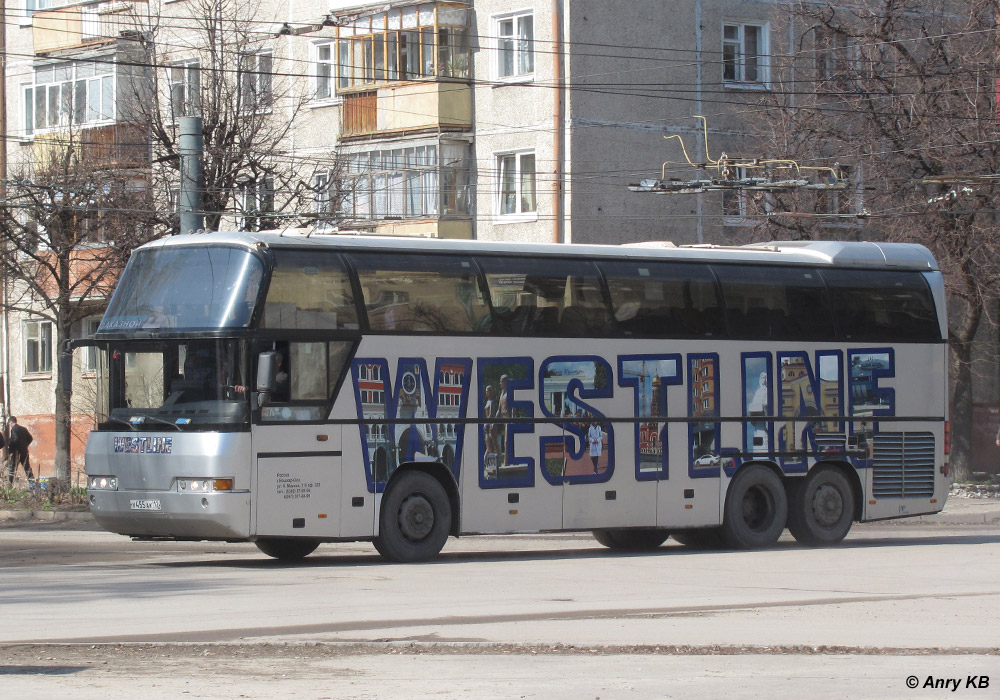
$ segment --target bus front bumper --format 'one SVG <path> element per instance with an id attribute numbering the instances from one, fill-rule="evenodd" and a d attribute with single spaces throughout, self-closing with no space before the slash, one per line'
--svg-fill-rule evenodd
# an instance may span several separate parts
<path id="1" fill-rule="evenodd" d="M 249 538 L 250 514 L 250 492 L 212 492 L 198 495 L 173 491 L 123 491 L 87 490 L 90 509 L 98 524 L 111 532 L 134 537 L 155 537 L 185 539 L 245 540 Z"/>

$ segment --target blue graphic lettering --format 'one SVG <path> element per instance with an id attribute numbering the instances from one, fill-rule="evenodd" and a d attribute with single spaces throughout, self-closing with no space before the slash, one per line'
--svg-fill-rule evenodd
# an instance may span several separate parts
<path id="1" fill-rule="evenodd" d="M 543 437 L 539 439 L 540 450 L 544 463 L 543 477 L 551 483 L 607 481 L 614 469 L 614 430 L 611 424 L 601 419 L 606 416 L 584 400 L 595 398 L 609 398 L 613 396 L 612 369 L 608 361 L 596 356 L 555 356 L 546 359 L 539 368 L 539 405 L 544 416 L 564 419 L 556 423 L 563 431 L 562 437 Z"/>
<path id="2" fill-rule="evenodd" d="M 636 355 L 620 356 L 618 360 L 618 385 L 633 388 L 633 416 L 651 419 L 634 424 L 634 441 L 636 458 L 635 473 L 637 480 L 669 479 L 667 423 L 651 420 L 661 416 L 667 416 L 667 386 L 683 384 L 682 357 L 678 354 L 662 355 Z"/>

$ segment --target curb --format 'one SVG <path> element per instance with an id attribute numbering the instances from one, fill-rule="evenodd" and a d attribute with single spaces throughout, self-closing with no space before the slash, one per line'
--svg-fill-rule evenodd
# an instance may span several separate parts
<path id="1" fill-rule="evenodd" d="M 93 515 L 88 511 L 57 511 L 35 510 L 24 510 L 22 511 L 0 511 L 0 522 L 52 521 L 72 520 L 75 521 L 93 521 Z"/>

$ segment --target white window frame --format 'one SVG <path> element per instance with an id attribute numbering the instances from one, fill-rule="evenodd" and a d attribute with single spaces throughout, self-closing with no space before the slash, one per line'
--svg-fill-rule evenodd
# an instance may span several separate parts
<path id="1" fill-rule="evenodd" d="M 493 74 L 496 81 L 502 83 L 533 81 L 536 69 L 535 60 L 535 36 L 534 9 L 524 9 L 518 11 L 491 16 L 491 34 L 493 38 L 494 48 Z M 524 19 L 531 19 L 531 39 L 519 39 L 521 24 Z M 504 58 L 508 53 L 511 57 L 511 73 L 505 73 Z M 511 33 L 503 33 L 502 25 L 507 22 L 511 23 Z M 523 64 L 526 60 L 529 65 L 525 68 Z"/>
<path id="2" fill-rule="evenodd" d="M 494 158 L 496 177 L 496 185 L 494 195 L 494 218 L 496 223 L 509 223 L 531 221 L 537 220 L 538 216 L 537 158 L 535 149 L 525 149 L 527 150 L 510 151 L 495 153 Z M 534 161 L 534 190 L 532 197 L 534 204 L 533 209 L 524 209 L 522 200 L 524 195 L 522 190 L 524 173 L 523 168 L 523 159 L 527 156 L 531 156 Z M 506 161 L 512 158 L 514 163 L 513 181 L 514 209 L 508 212 L 504 212 L 504 199 L 506 191 L 504 187 L 504 183 L 509 167 Z"/>
<path id="3" fill-rule="evenodd" d="M 39 134 L 52 133 L 72 127 L 90 127 L 113 124 L 117 117 L 117 73 L 113 59 L 108 56 L 109 72 L 86 71 L 94 74 L 81 76 L 79 69 L 85 66 L 94 67 L 102 64 L 89 61 L 68 60 L 34 65 L 31 69 L 32 81 L 21 84 L 21 96 L 22 104 L 21 115 L 26 139 Z M 68 79 L 39 83 L 37 79 L 38 73 L 50 68 L 53 72 L 69 69 L 70 75 Z M 39 116 L 37 91 L 44 89 L 45 124 L 37 125 Z M 34 124 L 27 124 L 28 99 L 32 100 L 31 111 Z M 84 102 L 81 106 L 76 103 L 80 86 L 84 88 Z M 51 125 L 49 116 L 54 106 L 57 113 L 56 123 Z M 104 92 L 107 86 L 110 91 L 106 105 Z M 95 98 L 94 87 L 99 87 L 99 95 Z"/>
<path id="4" fill-rule="evenodd" d="M 336 203 L 343 218 L 351 220 L 380 220 L 388 218 L 403 220 L 415 220 L 441 217 L 444 206 L 441 186 L 449 168 L 443 164 L 444 150 L 450 145 L 436 141 L 418 141 L 411 144 L 387 144 L 382 148 L 348 153 L 348 168 L 338 185 L 340 200 Z"/>
<path id="5" fill-rule="evenodd" d="M 769 47 L 769 23 L 760 21 L 727 20 L 722 23 L 721 45 L 722 49 L 722 75 L 724 87 L 733 88 L 770 89 L 769 79 L 770 54 Z M 747 28 L 753 28 L 759 31 L 759 35 L 756 59 L 757 76 L 751 79 L 747 79 Z M 731 78 L 725 75 L 728 64 L 726 58 L 728 48 L 735 51 L 734 74 Z M 727 38 L 726 33 L 729 28 L 738 30 L 736 38 Z"/>
<path id="6" fill-rule="evenodd" d="M 200 112 L 200 61 L 195 58 L 171 63 L 166 66 L 167 80 L 167 99 L 170 113 L 174 119 L 185 116 L 197 116 Z M 174 110 L 174 86 L 180 86 L 182 90 L 182 110 L 178 112 Z M 181 71 L 181 80 L 175 80 L 175 71 Z"/>
<path id="7" fill-rule="evenodd" d="M 52 369 L 52 351 L 53 325 L 51 321 L 45 320 L 25 320 L 22 327 L 22 344 L 24 372 L 26 376 L 51 375 Z M 36 366 L 35 370 L 30 368 L 29 359 L 33 359 Z"/>
<path id="8" fill-rule="evenodd" d="M 721 205 L 723 217 L 723 225 L 728 226 L 745 226 L 747 213 L 747 192 L 744 188 L 722 190 L 722 200 Z M 733 180 L 744 180 L 747 176 L 746 169 L 742 167 L 733 167 L 734 175 Z"/>
<path id="9" fill-rule="evenodd" d="M 311 48 L 312 59 L 311 84 L 311 101 L 326 104 L 338 99 L 338 73 L 339 65 L 337 52 L 338 48 L 337 42 L 333 39 L 314 42 Z M 324 48 L 328 51 L 328 58 L 322 60 L 321 53 Z M 326 84 L 325 95 L 321 93 L 324 80 Z M 321 69 L 325 68 L 326 75 L 321 75 Z"/>
<path id="10" fill-rule="evenodd" d="M 261 230 L 261 220 L 275 217 L 275 197 L 276 193 L 273 176 L 264 176 L 256 180 L 248 180 L 241 183 L 238 188 L 238 209 L 237 213 L 238 225 L 238 230 Z M 254 228 L 246 228 L 250 225 Z"/>
<path id="11" fill-rule="evenodd" d="M 32 139 L 35 133 L 34 122 L 34 82 L 25 82 L 20 84 L 20 92 L 22 103 L 21 113 L 22 127 L 22 137 L 26 139 Z"/>
<path id="12" fill-rule="evenodd" d="M 817 191 L 817 196 L 824 204 L 817 207 L 821 215 L 831 216 L 824 224 L 828 228 L 844 228 L 853 229 L 862 227 L 862 218 L 849 218 L 858 216 L 864 211 L 864 203 L 863 199 L 864 185 L 860 176 L 862 171 L 860 166 L 854 167 L 841 165 L 841 171 L 850 186 L 853 181 L 853 189 Z"/>
<path id="13" fill-rule="evenodd" d="M 272 49 L 268 48 L 253 52 L 241 54 L 239 64 L 239 80 L 238 87 L 243 110 L 247 112 L 253 111 L 264 112 L 271 110 L 274 102 L 274 53 Z M 270 65 L 268 70 L 261 70 L 261 60 L 266 56 Z"/>
<path id="14" fill-rule="evenodd" d="M 95 346 L 86 346 L 82 348 L 80 370 L 82 374 L 88 376 L 96 374 L 97 368 L 98 348 Z M 96 333 L 100 325 L 101 317 L 92 317 L 83 319 L 82 324 L 82 338 L 92 338 Z"/>

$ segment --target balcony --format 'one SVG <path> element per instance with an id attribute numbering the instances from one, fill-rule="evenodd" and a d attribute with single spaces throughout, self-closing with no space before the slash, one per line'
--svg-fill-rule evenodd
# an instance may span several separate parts
<path id="1" fill-rule="evenodd" d="M 76 129 L 72 131 L 60 131 L 36 136 L 34 140 L 35 160 L 39 165 L 49 163 L 56 158 L 61 158 L 67 148 L 72 148 L 78 153 L 79 161 L 84 166 L 96 169 L 125 168 L 148 168 L 150 164 L 149 137 L 145 129 L 133 124 L 117 123 L 103 126 Z"/>
<path id="2" fill-rule="evenodd" d="M 139 29 L 136 18 L 142 14 L 134 12 L 134 2 L 113 2 L 103 1 L 89 4 L 35 12 L 32 17 L 33 50 L 37 54 L 44 54 L 62 49 L 114 41 L 127 32 Z"/>
<path id="3" fill-rule="evenodd" d="M 457 82 L 434 82 L 428 81 L 381 85 L 374 90 L 344 94 L 343 99 L 343 120 L 341 134 L 344 138 L 377 135 L 393 135 L 424 132 L 456 131 L 470 129 L 472 125 L 472 92 L 469 85 Z"/>

